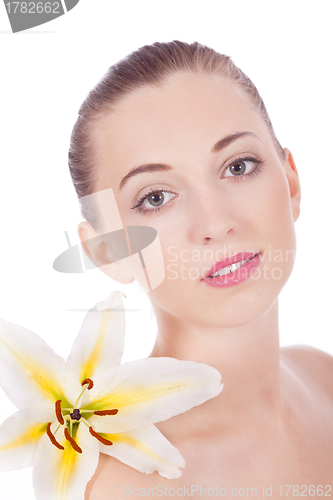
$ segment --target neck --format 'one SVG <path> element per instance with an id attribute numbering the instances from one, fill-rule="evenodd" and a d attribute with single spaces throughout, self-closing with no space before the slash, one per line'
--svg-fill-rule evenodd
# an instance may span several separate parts
<path id="1" fill-rule="evenodd" d="M 260 318 L 251 323 L 233 328 L 208 328 L 192 324 L 185 323 L 178 318 L 172 317 L 160 309 L 154 307 L 158 325 L 158 334 L 156 342 L 150 356 L 162 356 L 205 363 L 216 368 L 221 374 L 224 387 L 220 395 L 207 402 L 202 406 L 191 410 L 193 417 L 195 409 L 197 414 L 209 418 L 218 412 L 219 418 L 219 425 L 224 424 L 239 428 L 246 425 L 250 421 L 255 422 L 260 425 L 263 421 L 279 426 L 283 425 L 283 407 L 281 397 L 281 383 L 285 378 L 283 366 L 280 361 L 280 355 L 278 321 L 278 301 Z"/>

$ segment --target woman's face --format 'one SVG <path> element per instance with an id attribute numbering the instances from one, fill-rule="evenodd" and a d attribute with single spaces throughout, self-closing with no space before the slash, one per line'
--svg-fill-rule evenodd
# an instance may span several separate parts
<path id="1" fill-rule="evenodd" d="M 138 225 L 151 226 L 157 230 L 163 253 L 165 266 L 165 280 L 148 294 L 156 311 L 161 310 L 183 320 L 219 327 L 233 327 L 252 321 L 266 312 L 276 300 L 291 272 L 296 248 L 294 224 L 298 214 L 291 202 L 291 180 L 298 182 L 297 174 L 288 161 L 281 159 L 268 129 L 260 115 L 232 84 L 221 77 L 178 73 L 158 88 L 145 87 L 134 92 L 121 101 L 116 110 L 99 128 L 96 138 L 102 169 L 96 190 L 102 190 L 112 187 L 124 225 Z M 260 265 L 248 279 L 226 288 L 209 286 L 203 279 L 216 261 L 232 256 L 239 252 L 260 252 Z M 144 172 L 130 177 L 120 190 L 120 182 L 133 168 L 149 164 L 162 164 L 167 166 L 160 170 Z M 218 144 L 223 138 L 240 133 L 239 138 Z"/>

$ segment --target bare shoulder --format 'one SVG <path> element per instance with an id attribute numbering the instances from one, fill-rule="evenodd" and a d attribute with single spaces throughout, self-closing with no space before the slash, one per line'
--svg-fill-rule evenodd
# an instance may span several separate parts
<path id="1" fill-rule="evenodd" d="M 100 452 L 98 466 L 94 475 L 86 487 L 85 496 L 85 500 L 120 500 L 130 496 L 138 496 L 142 487 L 146 492 L 149 487 L 153 487 L 157 485 L 163 485 L 167 480 L 161 477 L 158 473 L 148 474 L 142 473 L 133 468 L 128 466 L 116 459 Z"/>
<path id="2" fill-rule="evenodd" d="M 333 356 L 326 352 L 314 347 L 305 345 L 293 345 L 281 348 L 281 359 L 292 368 L 296 373 L 302 377 L 304 381 L 310 380 L 324 391 L 333 399 Z"/>

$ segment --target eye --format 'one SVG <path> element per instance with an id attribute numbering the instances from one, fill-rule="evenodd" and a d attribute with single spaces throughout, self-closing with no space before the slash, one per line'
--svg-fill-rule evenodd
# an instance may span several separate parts
<path id="1" fill-rule="evenodd" d="M 156 207 L 161 206 L 165 200 L 166 199 L 165 192 L 161 191 L 157 191 L 152 193 L 147 196 L 145 201 L 151 205 L 151 206 Z"/>
<path id="2" fill-rule="evenodd" d="M 256 158 L 252 157 L 247 157 L 245 158 L 240 158 L 232 162 L 226 169 L 224 173 L 224 177 L 240 177 L 249 175 L 255 172 L 258 168 L 259 164 L 264 163 Z"/>
<path id="3" fill-rule="evenodd" d="M 141 213 L 153 212 L 157 212 L 161 208 L 163 208 L 166 203 L 172 199 L 172 197 L 176 196 L 175 194 L 164 190 L 160 190 L 152 189 L 151 191 L 143 195 L 143 196 L 134 207 L 130 207 L 137 210 L 134 211 Z"/>

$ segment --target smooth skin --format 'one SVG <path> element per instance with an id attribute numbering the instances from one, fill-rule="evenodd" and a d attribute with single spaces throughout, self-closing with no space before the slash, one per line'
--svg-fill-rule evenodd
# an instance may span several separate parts
<path id="1" fill-rule="evenodd" d="M 174 489 L 200 485 L 204 488 L 226 488 L 228 496 L 233 488 L 257 488 L 251 498 L 263 498 L 263 486 L 272 488 L 271 498 L 281 498 L 280 485 L 294 485 L 310 497 L 307 487 L 332 485 L 323 492 L 333 493 L 333 356 L 309 346 L 279 347 L 278 297 L 293 268 L 296 245 L 294 225 L 299 216 L 301 199 L 299 177 L 290 151 L 285 149 L 283 158 L 260 114 L 240 91 L 223 77 L 179 72 L 159 87 L 147 87 L 136 90 L 120 102 L 115 112 L 105 117 L 93 134 L 101 169 L 95 191 L 112 187 L 124 225 L 150 225 L 158 231 L 165 263 L 166 276 L 163 282 L 149 294 L 158 324 L 157 340 L 150 356 L 164 356 L 207 363 L 220 371 L 224 388 L 220 395 L 189 411 L 156 425 L 185 458 L 186 464 L 180 479 L 168 480 L 156 474 L 143 474 L 101 453 L 98 469 L 87 487 L 85 500 L 125 499 L 125 486 L 138 495 L 159 484 Z M 214 263 L 240 251 L 260 252 L 261 262 L 256 275 L 230 288 L 213 288 L 201 280 Z M 97 234 L 86 221 L 79 224 L 79 234 L 88 257 L 98 266 L 108 262 L 109 250 L 105 244 L 88 241 Z M 159 212 L 139 213 L 132 209 L 141 197 L 152 190 L 164 190 Z M 122 261 L 100 268 L 120 283 L 129 283 L 138 278 L 133 270 Z M 132 168 L 151 163 L 168 164 L 171 170 L 145 173 L 132 177 L 120 191 L 120 181 Z M 224 137 L 244 131 L 252 133 L 234 140 L 218 152 L 212 152 L 213 146 Z M 241 180 L 235 173 L 235 163 L 250 157 L 262 162 L 246 160 Z M 144 210 L 154 209 L 158 197 L 144 201 Z M 202 498 L 197 491 L 191 498 Z M 210 498 L 219 498 L 218 491 Z"/>

